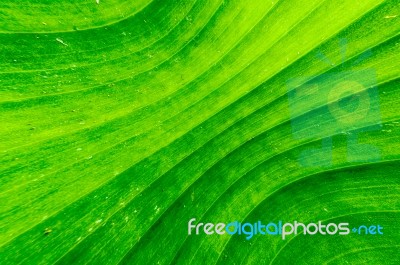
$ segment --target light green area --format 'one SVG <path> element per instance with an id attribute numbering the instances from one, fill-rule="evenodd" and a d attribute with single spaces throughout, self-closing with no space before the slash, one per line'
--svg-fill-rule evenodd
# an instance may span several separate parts
<path id="1" fill-rule="evenodd" d="M 251 1 L 202 0 L 174 1 L 118 1 L 114 0 L 86 1 L 29 1 L 25 4 L 5 0 L 0 5 L 0 141 L 1 153 L 0 184 L 0 264 L 347 264 L 400 264 L 400 210 L 400 6 L 398 1 L 311 0 Z M 386 228 L 384 236 L 290 236 L 286 241 L 270 236 L 256 236 L 248 241 L 242 236 L 187 236 L 187 222 L 191 217 L 203 222 L 259 221 L 348 222 L 353 225 L 380 224 Z M 309 92 L 329 89 L 309 100 Z M 370 101 L 369 105 L 359 103 L 365 95 Z"/>

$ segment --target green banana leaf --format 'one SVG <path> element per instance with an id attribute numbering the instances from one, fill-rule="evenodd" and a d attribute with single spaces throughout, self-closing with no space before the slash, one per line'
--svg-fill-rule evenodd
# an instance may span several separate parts
<path id="1" fill-rule="evenodd" d="M 23 1 L 3 0 L 0 4 L 0 147 L 1 157 L 0 180 L 0 264 L 374 264 L 400 264 L 400 4 L 398 0 L 277 0 L 271 1 L 203 0 L 169 1 L 153 0 L 122 1 L 114 0 L 47 0 Z M 258 223 L 348 223 L 349 234 L 339 235 L 294 233 L 286 236 L 254 234 L 249 238 L 244 234 L 208 234 L 199 223 Z"/>

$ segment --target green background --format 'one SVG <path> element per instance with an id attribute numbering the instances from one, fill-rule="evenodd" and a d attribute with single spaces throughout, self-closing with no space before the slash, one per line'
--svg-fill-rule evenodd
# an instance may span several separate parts
<path id="1" fill-rule="evenodd" d="M 400 264 L 400 258 L 400 106 L 400 5 L 398 0 L 307 0 L 254 1 L 236 0 L 135 1 L 97 0 L 32 0 L 28 1 L 2 0 L 0 4 L 0 138 L 1 142 L 0 195 L 0 264 Z M 384 235 L 288 236 L 287 240 L 272 236 L 255 236 L 249 241 L 243 236 L 187 235 L 187 224 L 191 217 L 203 222 L 278 222 L 349 222 L 352 228 L 363 224 L 384 226 Z M 348 87 L 338 85 L 352 80 L 362 86 Z M 361 103 L 366 96 L 370 104 Z"/>

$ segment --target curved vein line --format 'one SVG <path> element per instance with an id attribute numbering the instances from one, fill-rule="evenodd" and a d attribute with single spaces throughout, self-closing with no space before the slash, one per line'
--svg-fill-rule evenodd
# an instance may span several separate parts
<path id="1" fill-rule="evenodd" d="M 136 15 L 140 13 L 153 2 L 154 2 L 154 0 L 150 0 L 142 7 L 133 12 L 126 17 L 124 17 L 121 19 L 117 19 L 112 21 L 111 23 L 107 23 L 102 25 L 87 28 L 79 29 L 79 31 L 88 31 L 96 29 L 100 29 L 104 27 L 107 27 L 112 26 L 124 21 L 128 20 Z M 61 33 L 71 33 L 76 31 L 74 30 L 62 30 L 60 31 L 42 31 L 38 32 L 30 31 L 0 31 L 0 34 L 5 35 L 10 35 L 14 34 L 23 35 L 46 34 Z"/>
<path id="2" fill-rule="evenodd" d="M 400 211 L 396 210 L 387 210 L 383 211 L 361 211 L 354 213 L 339 215 L 322 220 L 320 221 L 325 221 L 323 222 L 334 220 L 338 218 L 340 218 L 357 215 L 371 213 L 399 213 Z M 269 264 L 272 265 L 276 258 L 287 245 L 293 240 L 299 236 L 299 234 L 296 235 L 288 240 L 279 250 Z"/>
<path id="3" fill-rule="evenodd" d="M 332 194 L 339 193 L 347 191 L 359 190 L 360 188 L 363 189 L 372 189 L 392 187 L 397 187 L 400 185 L 396 185 L 392 184 L 394 185 L 377 185 L 362 187 L 354 188 L 347 188 L 339 190 L 327 192 L 311 198 L 310 197 L 306 199 L 302 200 L 302 202 L 312 201 L 312 199 L 324 197 Z M 295 182 L 301 181 L 305 180 L 310 177 L 314 177 L 319 174 L 327 172 L 328 171 L 321 171 L 321 172 L 314 174 L 315 176 L 311 175 L 309 175 L 301 179 L 294 181 Z M 288 186 L 292 184 L 293 183 L 289 183 L 289 184 L 282 187 L 273 192 L 275 193 L 278 192 L 284 189 Z M 344 198 L 346 199 L 339 200 L 335 200 L 335 202 L 342 201 L 347 201 L 350 199 Z M 281 251 L 287 244 L 283 245 L 278 252 L 282 252 Z M 254 243 L 255 243 L 259 242 L 260 238 L 256 238 Z M 274 195 L 272 194 L 267 196 L 265 199 L 266 200 L 270 197 Z M 375 164 L 390 162 L 387 160 L 382 162 L 377 163 Z M 246 258 L 247 256 L 248 258 L 249 253 L 247 253 L 247 254 L 244 258 L 242 264 Z M 331 220 L 337 218 L 339 217 L 335 217 L 331 218 L 331 217 L 327 220 Z M 277 255 L 270 261 L 270 265 L 271 265 L 273 261 Z M 338 168 L 340 169 L 335 169 L 332 171 L 339 171 L 342 169 Z M 400 160 L 392 160 L 394 161 L 390 161 L 391 162 L 396 161 L 400 161 Z M 360 167 L 360 165 L 356 165 L 354 166 L 356 167 Z M 288 241 L 289 241 L 295 238 L 290 238 Z M 354 196 L 351 198 L 355 198 Z M 297 236 L 296 234 L 295 237 Z"/>
<path id="4" fill-rule="evenodd" d="M 345 252 L 346 253 L 342 253 L 339 255 L 337 255 L 322 264 L 326 265 L 339 259 L 346 256 L 367 250 L 383 249 L 392 248 L 400 248 L 400 244 L 396 244 L 394 245 L 379 246 L 371 247 L 364 247 Z"/>
<path id="5" fill-rule="evenodd" d="M 322 170 L 296 179 L 292 181 L 291 181 L 284 186 L 277 188 L 271 192 L 252 207 L 252 209 L 248 211 L 242 219 L 243 220 L 245 219 L 255 211 L 257 207 L 258 207 L 268 199 L 275 194 L 286 187 L 294 184 L 298 182 L 317 175 L 323 173 L 328 173 L 337 171 L 345 169 L 358 168 L 362 167 L 366 165 L 375 165 L 388 162 L 396 162 L 400 161 L 400 159 L 391 159 L 393 160 L 388 160 L 380 161 L 376 162 L 362 163 L 355 165 L 342 166 L 340 167 L 335 168 L 331 168 L 327 170 Z M 214 264 L 217 264 L 228 243 L 230 242 L 231 238 L 229 238 L 221 251 L 216 263 Z M 288 243 L 295 238 L 294 237 L 287 242 Z M 286 246 L 284 246 L 280 249 L 282 249 Z M 272 264 L 272 260 L 271 263 L 269 264 Z"/>

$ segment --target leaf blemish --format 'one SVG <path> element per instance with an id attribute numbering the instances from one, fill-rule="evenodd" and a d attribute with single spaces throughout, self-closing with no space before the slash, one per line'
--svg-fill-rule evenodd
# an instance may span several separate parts
<path id="1" fill-rule="evenodd" d="M 65 43 L 62 39 L 58 38 L 56 38 L 56 42 L 57 41 L 63 45 L 66 46 L 67 46 L 69 45 Z"/>

